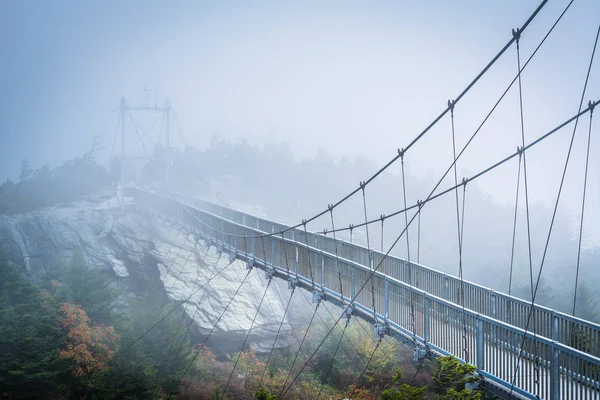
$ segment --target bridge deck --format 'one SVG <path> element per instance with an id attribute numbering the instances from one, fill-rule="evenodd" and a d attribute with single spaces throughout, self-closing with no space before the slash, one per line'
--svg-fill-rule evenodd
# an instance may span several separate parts
<path id="1" fill-rule="evenodd" d="M 571 347 L 560 341 L 561 315 L 550 310 L 550 320 L 546 322 L 547 308 L 534 309 L 538 318 L 535 334 L 516 326 L 530 308 L 515 306 L 511 297 L 487 290 L 488 297 L 475 285 L 465 292 L 465 309 L 450 300 L 435 295 L 441 290 L 447 290 L 454 278 L 441 274 L 445 278 L 439 286 L 438 272 L 391 257 L 375 272 L 371 267 L 379 264 L 378 255 L 361 252 L 360 247 L 341 241 L 319 243 L 320 235 L 312 235 L 307 244 L 302 231 L 292 231 L 284 235 L 271 235 L 256 239 L 257 235 L 276 232 L 285 227 L 269 221 L 269 229 L 259 229 L 266 226 L 265 221 L 239 212 L 230 220 L 198 207 L 206 203 L 198 199 L 175 200 L 142 190 L 129 188 L 136 204 L 144 209 L 153 210 L 186 225 L 207 239 L 216 242 L 229 252 L 266 270 L 273 270 L 277 276 L 284 279 L 297 278 L 302 287 L 321 292 L 326 300 L 347 304 L 351 302 L 357 313 L 367 320 L 386 324 L 388 332 L 401 340 L 413 342 L 431 352 L 443 355 L 454 355 L 477 366 L 479 372 L 488 382 L 509 391 L 514 378 L 513 392 L 526 398 L 561 399 L 600 399 L 600 358 Z M 513 325 L 480 312 L 482 299 L 487 304 L 485 308 L 499 318 L 509 313 L 498 313 L 498 304 L 509 304 Z M 581 320 L 562 317 L 562 321 L 579 324 L 592 332 L 596 331 L 595 325 Z M 597 336 L 591 335 L 587 343 L 597 343 Z M 328 249 L 327 244 L 337 246 L 337 258 L 334 249 Z M 424 291 L 421 286 L 441 288 Z M 401 270 L 407 282 L 397 276 Z M 517 363 L 520 367 L 515 375 Z"/>

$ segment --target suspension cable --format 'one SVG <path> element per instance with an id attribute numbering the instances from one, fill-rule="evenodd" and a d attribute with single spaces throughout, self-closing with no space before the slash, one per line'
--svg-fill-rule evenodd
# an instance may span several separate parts
<path id="1" fill-rule="evenodd" d="M 465 205 L 466 193 L 467 179 L 463 178 L 462 212 L 461 216 L 459 238 L 459 262 L 460 284 L 460 303 L 462 307 L 462 319 L 463 337 L 462 335 L 463 343 L 463 353 L 465 356 L 465 362 L 469 363 L 469 357 L 466 320 L 464 294 L 463 266 L 462 251 L 463 250 L 464 226 Z"/>
<path id="2" fill-rule="evenodd" d="M 279 326 L 277 333 L 265 365 L 259 384 L 258 391 L 262 387 L 263 381 L 266 373 L 268 369 L 269 363 L 276 345 L 279 336 L 284 322 L 287 315 L 288 310 L 293 298 L 294 292 L 295 294 L 296 287 L 293 287 L 288 301 L 284 312 L 281 320 Z"/>
<path id="3" fill-rule="evenodd" d="M 459 303 L 462 308 L 462 323 L 463 333 L 462 337 L 464 358 L 467 363 L 469 362 L 469 356 L 467 335 L 464 298 L 464 287 L 462 258 L 463 244 L 464 218 L 466 190 L 466 181 L 463 177 L 462 218 L 459 208 L 458 181 L 457 166 L 456 143 L 454 112 L 455 101 L 451 100 L 448 100 L 448 106 L 450 109 L 453 156 L 453 164 L 455 188 L 456 211 L 457 225 L 457 236 L 458 242 L 459 264 L 460 294 Z"/>
<path id="4" fill-rule="evenodd" d="M 199 348 L 200 349 L 192 359 L 183 372 L 179 380 L 179 385 L 180 385 L 187 372 L 196 359 L 200 353 L 200 351 L 204 350 L 205 345 L 208 340 L 225 314 L 231 304 L 250 275 L 252 268 L 250 268 L 232 296 L 226 306 L 223 310 L 219 316 L 217 320 L 209 332 L 209 333 L 200 345 Z"/>
<path id="5" fill-rule="evenodd" d="M 533 268 L 531 242 L 530 215 L 529 206 L 528 185 L 527 172 L 526 153 L 524 149 L 522 153 L 522 158 L 524 185 L 525 207 L 526 213 L 527 235 L 528 256 L 530 279 L 532 309 L 534 306 L 534 293 Z M 535 317 L 533 322 L 534 348 L 534 356 L 535 360 L 534 371 L 534 384 L 537 396 L 539 392 L 539 365 L 536 322 L 537 322 Z M 519 102 L 522 146 L 525 147 L 524 118 L 523 104 L 522 83 L 521 73 L 518 73 Z M 515 31 L 513 28 L 513 35 L 516 40 L 516 47 L 518 71 L 521 71 L 520 56 L 520 32 L 518 28 Z"/>
<path id="6" fill-rule="evenodd" d="M 525 333 L 527 333 L 534 308 L 535 301 L 546 257 L 550 239 L 553 228 L 556 215 L 566 175 L 568 165 L 579 120 L 579 116 L 583 114 L 582 109 L 591 70 L 600 34 L 600 27 L 599 25 L 592 52 L 580 101 L 578 109 L 581 111 L 574 117 L 575 122 L 565 162 L 557 196 L 555 203 L 551 220 L 544 248 L 533 295 L 532 304 L 529 311 L 525 328 Z M 524 334 L 522 340 L 519 350 L 519 356 L 515 367 L 511 385 L 511 396 L 513 391 L 516 378 L 516 374 L 520 366 L 520 362 L 522 355 L 522 351 L 526 336 Z M 588 107 L 584 112 L 592 112 L 593 108 L 600 102 L 600 100 L 588 103 Z"/>
<path id="7" fill-rule="evenodd" d="M 403 229 L 394 241 L 388 250 L 383 256 L 376 268 L 371 270 L 370 275 L 360 287 L 351 300 L 352 303 L 360 294 L 368 282 L 400 240 L 406 229 Z M 524 149 L 530 148 L 544 140 L 581 116 L 589 111 L 589 107 L 580 112 L 529 144 Z M 497 162 L 484 170 L 463 181 L 460 185 L 464 185 L 464 182 L 474 180 L 497 168 L 519 154 L 515 153 Z M 295 376 L 291 383 L 283 393 L 283 396 L 298 378 L 308 363 L 321 347 L 332 330 L 329 332 L 316 348 L 300 370 Z M 454 186 L 436 195 L 433 194 L 437 187 L 437 184 L 430 192 L 426 198 L 421 204 L 421 208 L 430 201 L 454 190 Z M 409 221 L 409 227 L 416 217 L 416 213 Z M 595 105 L 600 103 L 600 99 L 590 104 Z M 343 317 L 343 313 L 338 319 L 338 321 Z"/>
<path id="8" fill-rule="evenodd" d="M 488 71 L 515 41 L 514 35 L 504 46 L 480 72 L 461 92 L 455 99 L 453 103 L 457 104 Z M 387 163 L 368 179 L 364 181 L 360 187 L 355 189 L 338 201 L 332 206 L 336 207 L 355 195 L 359 191 L 374 180 L 401 157 L 397 155 Z M 405 147 L 405 152 L 411 148 L 445 116 L 451 110 L 447 106 L 432 122 Z M 548 0 L 543 0 L 520 28 L 520 32 L 524 31 L 534 19 L 546 4 Z M 295 229 L 305 224 L 313 221 L 327 213 L 327 208 L 308 219 L 286 229 L 287 230 Z M 543 44 L 550 31 L 542 41 Z M 268 233 L 267 236 L 273 235 Z M 537 52 L 537 48 L 534 53 Z"/>
<path id="9" fill-rule="evenodd" d="M 289 298 L 281 320 L 279 326 L 278 330 L 267 360 L 259 385 L 258 390 L 262 387 L 263 380 L 266 372 L 268 370 L 268 366 L 274 350 L 284 322 L 287 315 L 288 310 L 293 298 L 296 288 L 295 284 L 292 288 L 291 293 Z M 289 264 L 287 255 L 287 251 L 285 246 L 285 242 L 283 242 L 284 249 L 284 253 L 286 268 L 288 276 L 290 276 L 289 269 Z M 281 232 L 282 238 L 284 237 L 283 232 Z"/>
<path id="10" fill-rule="evenodd" d="M 374 260 L 372 258 L 370 246 L 368 224 L 365 224 L 367 242 L 368 268 L 373 272 L 373 264 Z M 371 285 L 371 291 L 373 314 L 374 322 L 378 321 L 377 317 L 374 288 L 374 284 L 372 280 L 372 273 L 369 278 Z M 364 187 L 365 189 L 365 183 L 361 181 L 360 185 L 362 192 L 364 210 L 365 222 L 368 222 L 367 214 L 366 197 Z"/>
<path id="11" fill-rule="evenodd" d="M 287 250 L 287 246 L 285 240 L 283 229 L 281 229 L 282 244 L 284 251 L 284 257 L 285 263 L 288 279 L 290 279 L 291 275 L 289 266 L 289 262 Z M 277 285 L 275 285 L 275 289 L 281 304 L 285 304 L 281 296 Z M 295 288 L 299 281 L 298 271 L 296 269 L 295 274 L 295 278 L 296 280 L 293 287 Z M 292 335 L 298 344 L 299 340 L 295 330 L 292 329 Z M 269 302 L 270 303 L 269 299 L 267 299 Z"/>
<path id="12" fill-rule="evenodd" d="M 408 277 L 406 277 L 409 284 L 410 307 L 411 327 L 412 332 L 413 336 L 413 346 L 417 345 L 416 344 L 416 328 L 414 307 L 413 296 L 412 267 L 411 265 L 409 231 L 408 217 L 408 213 L 404 212 L 405 222 L 406 244 L 407 249 L 407 253 Z M 405 172 L 404 161 L 404 149 L 402 149 L 397 151 L 399 152 L 401 159 L 402 187 L 403 193 L 404 208 L 407 208 L 406 186 Z"/>
<path id="13" fill-rule="evenodd" d="M 348 315 L 346 320 L 345 325 L 333 355 L 330 362 L 326 373 L 324 377 L 317 396 L 317 400 L 320 399 L 321 393 L 324 387 L 328 380 L 328 377 L 334 362 L 336 356 L 340 346 L 343 339 L 348 326 L 350 322 L 351 317 Z M 337 321 L 336 324 L 337 326 Z"/>
<path id="14" fill-rule="evenodd" d="M 356 387 L 357 385 L 357 388 L 360 383 L 360 382 L 367 370 L 376 352 L 379 348 L 384 336 L 382 334 L 377 341 L 376 345 L 368 360 L 363 369 L 357 380 Z"/>
<path id="15" fill-rule="evenodd" d="M 531 243 L 530 220 L 529 206 L 528 185 L 527 172 L 526 155 L 525 148 L 522 153 L 522 157 L 524 185 L 525 204 L 526 210 L 527 232 L 529 269 L 530 274 L 531 294 L 533 299 L 534 288 L 533 285 L 533 269 Z M 519 72 L 518 77 L 519 100 L 520 110 L 520 117 L 522 146 L 525 147 L 524 120 L 523 104 L 522 85 L 521 73 Z M 516 39 L 516 46 L 518 70 L 521 71 L 520 56 L 520 35 L 521 33 L 518 28 L 517 30 L 513 30 L 513 35 Z"/>
<path id="16" fill-rule="evenodd" d="M 123 354 L 130 348 L 138 342 L 152 330 L 167 318 L 181 306 L 185 303 L 194 295 L 199 292 L 203 288 L 211 282 L 209 280 L 186 298 L 148 329 L 141 335 L 135 339 L 132 343 L 127 346 L 116 355 L 113 359 L 114 361 Z M 221 273 L 232 264 L 230 263 L 220 270 L 215 276 L 217 276 Z"/>
<path id="17" fill-rule="evenodd" d="M 314 276 L 313 269 L 312 267 L 310 254 L 308 240 L 308 235 L 306 227 L 306 221 L 303 220 L 302 223 L 304 228 L 304 232 L 306 248 L 307 259 L 308 263 L 311 281 L 312 290 L 314 293 L 315 289 Z"/>
<path id="18" fill-rule="evenodd" d="M 513 225 L 513 229 L 511 250 L 510 269 L 509 276 L 509 280 L 508 295 L 511 296 L 512 284 L 513 270 L 515 249 L 516 231 L 517 224 L 518 206 L 521 170 L 522 156 L 520 150 L 520 146 L 516 149 L 519 153 L 519 158 L 517 180 L 516 189 L 515 204 Z M 510 320 L 510 314 L 509 317 Z"/>
<path id="19" fill-rule="evenodd" d="M 272 277 L 268 279 L 266 287 L 253 319 L 247 333 L 241 348 L 240 352 L 239 352 L 233 367 L 223 391 L 224 396 L 227 393 L 227 389 L 230 383 L 236 368 L 239 362 L 240 357 L 245 347 L 251 331 L 253 327 L 261 308 L 263 302 L 267 294 L 268 289 L 272 281 Z"/>
<path id="20" fill-rule="evenodd" d="M 194 322 L 194 319 L 200 307 L 200 305 L 207 292 L 208 286 L 207 284 L 199 300 L 196 305 L 195 310 L 188 325 L 188 326 L 175 355 L 171 366 L 174 366 L 178 358 L 186 338 Z M 209 276 L 212 281 L 216 275 L 215 271 L 222 255 L 222 251 L 218 257 L 213 267 Z M 196 285 L 200 275 L 200 268 L 198 268 L 198 272 L 193 287 L 193 289 Z M 180 322 L 176 330 L 175 337 L 179 330 L 180 325 L 183 318 L 183 313 Z M 206 259 L 208 252 L 209 247 L 205 254 L 204 259 Z"/>
<path id="21" fill-rule="evenodd" d="M 480 131 L 498 106 L 504 98 L 512 86 L 518 80 L 516 75 L 499 98 L 467 142 L 457 157 L 458 160 Z M 571 0 L 568 4 L 522 67 L 521 72 L 525 69 L 565 14 L 575 0 Z M 299 228 L 308 223 L 311 222 L 324 215 L 328 211 L 327 209 L 308 219 L 304 219 L 295 225 L 287 227 L 284 232 L 290 231 Z M 521 34 L 547 2 L 547 0 L 544 0 L 520 29 Z M 364 183 L 368 184 L 400 157 L 398 155 L 393 159 L 377 173 Z M 341 204 L 358 192 L 361 188 L 360 186 L 345 197 L 333 205 L 335 207 Z M 350 230 L 351 234 L 353 229 L 366 225 L 363 223 L 355 226 L 351 223 L 349 227 L 343 228 L 339 228 L 335 231 L 341 231 Z M 422 134 L 426 133 L 433 126 L 450 110 L 446 109 Z M 435 186 L 436 190 L 453 167 L 451 164 Z M 385 217 L 388 218 L 398 215 L 408 210 L 400 210 Z M 465 90 L 454 101 L 456 105 L 468 90 Z M 270 236 L 274 233 L 263 233 L 248 237 Z M 513 43 L 514 39 L 513 37 L 502 51 L 502 53 Z M 371 224 L 380 221 L 378 217 L 377 219 L 365 222 Z M 481 76 L 478 76 L 468 88 L 469 90 Z M 414 144 L 413 141 L 410 146 L 405 147 L 405 151 Z M 418 207 L 416 204 L 408 208 L 410 209 Z M 572 120 L 568 120 L 564 125 L 568 124 Z M 214 227 L 209 228 L 219 232 Z M 492 66 L 490 63 L 485 70 Z M 556 130 L 563 128 L 560 125 Z M 429 200 L 439 197 L 435 196 Z M 472 176 L 470 180 L 475 179 Z M 536 142 L 531 145 L 538 143 Z"/>
<path id="22" fill-rule="evenodd" d="M 336 263 L 337 265 L 339 285 L 340 295 L 340 300 L 343 307 L 344 304 L 343 287 L 342 280 L 341 267 L 340 265 L 336 238 L 334 221 L 333 212 L 333 206 L 329 204 L 329 209 L 330 213 L 334 244 L 335 252 Z"/>
<path id="23" fill-rule="evenodd" d="M 600 103 L 600 100 L 590 101 L 588 107 L 564 121 L 526 146 L 498 161 L 490 166 L 471 176 L 467 181 L 473 181 L 487 174 L 514 158 L 518 156 L 525 150 L 532 148 L 556 133 L 574 121 L 577 121 L 579 117 L 589 112 L 591 108 Z M 452 168 L 453 164 L 447 169 L 445 174 L 440 178 L 425 200 L 419 201 L 412 205 L 394 212 L 384 217 L 387 219 L 409 211 L 415 208 L 422 209 L 425 204 L 437 199 L 455 190 L 456 186 L 454 185 L 440 192 L 433 194 L 437 189 Z M 364 226 L 380 221 L 380 218 L 355 225 L 351 224 L 349 228 L 336 228 L 337 232 Z M 201 224 L 206 228 L 213 229 L 216 234 L 220 232 L 213 227 L 208 225 L 188 210 L 187 206 L 183 207 L 190 215 L 195 220 Z M 272 233 L 260 233 L 262 234 L 252 236 L 232 235 L 230 236 L 246 239 L 272 236 Z M 308 240 L 308 233 L 305 225 L 307 220 L 303 220 L 306 242 L 306 248 L 309 249 Z M 461 154 L 465 151 L 466 147 L 479 131 L 478 129 L 456 158 L 460 158 Z M 283 230 L 285 232 L 296 228 L 290 227 Z M 491 112 L 490 112 L 486 118 L 490 118 Z M 463 185 L 459 182 L 458 187 Z M 173 201 L 178 201 L 174 197 Z M 500 103 L 497 101 L 496 106 Z"/>
<path id="24" fill-rule="evenodd" d="M 576 306 L 576 301 L 578 285 L 579 274 L 580 268 L 580 260 L 582 240 L 584 217 L 586 195 L 588 172 L 589 159 L 592 128 L 593 116 L 593 107 L 590 112 L 590 116 L 588 136 L 587 142 L 586 157 L 584 179 L 582 199 L 581 216 L 579 231 L 578 248 L 577 259 L 576 274 L 574 292 L 573 302 L 572 315 L 575 316 Z"/>
<path id="25" fill-rule="evenodd" d="M 321 302 L 317 302 L 307 328 L 301 341 L 298 349 L 282 386 L 282 388 L 277 398 L 280 399 L 282 398 L 286 391 L 286 385 L 291 375 L 293 369 L 296 363 L 303 345 L 306 339 L 308 333 L 316 315 Z"/>
<path id="26" fill-rule="evenodd" d="M 418 209 L 417 213 L 418 217 L 417 240 L 417 264 L 420 264 L 420 248 L 421 228 L 421 201 L 417 199 L 417 205 Z"/>
<path id="27" fill-rule="evenodd" d="M 381 241 L 380 252 L 383 252 L 384 246 L 384 225 L 385 215 L 382 214 L 380 217 L 381 221 Z"/>

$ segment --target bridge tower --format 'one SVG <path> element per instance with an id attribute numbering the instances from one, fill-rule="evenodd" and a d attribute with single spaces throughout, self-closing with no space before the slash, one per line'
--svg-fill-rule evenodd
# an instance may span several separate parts
<path id="1" fill-rule="evenodd" d="M 157 103 L 150 105 L 149 90 L 145 88 L 144 93 L 144 100 L 141 106 L 133 106 L 129 105 L 124 97 L 121 98 L 119 108 L 119 134 L 121 137 L 120 166 L 118 195 L 122 209 L 124 205 L 124 200 L 123 190 L 127 184 L 136 183 L 139 173 L 138 169 L 142 163 L 148 162 L 152 160 L 161 162 L 162 166 L 163 179 L 161 183 L 162 189 L 167 190 L 169 189 L 171 158 L 171 118 L 172 107 L 169 99 L 165 100 L 164 106 L 160 107 Z M 164 131 L 159 134 L 163 142 L 164 152 L 161 160 L 154 160 L 153 154 L 148 152 L 143 143 L 144 137 L 148 138 L 148 132 L 143 130 L 134 120 L 133 114 L 153 114 L 161 114 L 163 122 L 161 127 Z M 134 137 L 132 130 L 126 129 L 126 119 L 130 119 L 133 124 L 137 137 Z M 134 152 L 138 146 L 144 147 L 146 155 L 139 155 Z"/>

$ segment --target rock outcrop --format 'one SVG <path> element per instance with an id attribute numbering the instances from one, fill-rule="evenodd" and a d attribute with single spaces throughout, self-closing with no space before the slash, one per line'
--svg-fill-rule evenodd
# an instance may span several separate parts
<path id="1" fill-rule="evenodd" d="M 216 249 L 160 219 L 150 220 L 146 216 L 132 212 L 122 213 L 115 198 L 107 193 L 59 206 L 42 209 L 22 215 L 0 216 L 0 251 L 12 261 L 24 265 L 34 280 L 41 280 L 48 265 L 57 262 L 68 262 L 78 250 L 89 266 L 108 271 L 115 284 L 126 289 L 118 305 L 126 312 L 129 298 L 156 295 L 146 283 L 151 276 L 158 277 L 168 297 L 176 304 L 182 302 L 187 315 L 195 321 L 200 334 L 206 335 L 212 329 L 247 273 L 244 262 L 239 261 L 229 262 L 227 254 L 218 255 Z M 260 350 L 270 349 L 284 312 L 289 292 L 277 286 L 282 284 L 273 281 L 267 290 L 263 272 L 255 269 L 251 273 L 213 332 L 210 342 L 214 346 L 227 345 L 234 351 L 233 346 L 243 340 L 254 319 L 252 331 L 248 343 Z M 290 333 L 291 329 L 286 320 L 282 328 L 281 338 Z M 266 296 L 258 313 L 257 307 L 266 289 Z M 281 340 L 278 347 L 286 342 Z"/>

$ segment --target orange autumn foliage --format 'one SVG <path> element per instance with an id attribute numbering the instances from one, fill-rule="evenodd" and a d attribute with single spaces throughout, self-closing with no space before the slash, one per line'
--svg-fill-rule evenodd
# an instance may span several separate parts
<path id="1" fill-rule="evenodd" d="M 108 362 L 113 356 L 117 345 L 118 335 L 111 326 L 106 327 L 102 325 L 90 326 L 90 319 L 85 312 L 80 306 L 67 303 L 61 303 L 59 309 L 59 314 L 61 318 L 59 322 L 60 327 L 66 331 L 66 337 L 61 347 L 60 353 L 60 357 L 71 360 L 74 367 L 72 374 L 78 377 L 87 375 L 92 372 L 97 371 L 106 371 L 108 368 Z"/>

